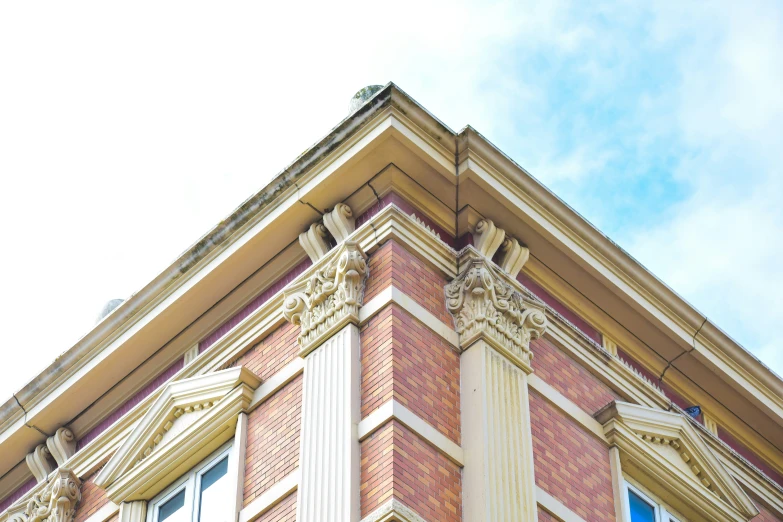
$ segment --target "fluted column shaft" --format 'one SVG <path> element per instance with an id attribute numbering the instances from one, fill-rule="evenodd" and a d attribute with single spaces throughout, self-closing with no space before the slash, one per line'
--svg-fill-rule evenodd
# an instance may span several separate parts
<path id="1" fill-rule="evenodd" d="M 360 342 L 358 327 L 350 323 L 305 357 L 300 456 L 301 480 L 298 495 L 297 521 L 302 522 L 359 522 L 360 453 L 357 428 L 360 418 Z"/>

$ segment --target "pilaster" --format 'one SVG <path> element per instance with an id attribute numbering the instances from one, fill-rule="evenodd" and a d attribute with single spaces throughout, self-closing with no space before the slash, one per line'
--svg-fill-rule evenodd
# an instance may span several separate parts
<path id="1" fill-rule="evenodd" d="M 528 388 L 528 374 L 532 372 L 531 365 L 530 340 L 540 337 L 546 329 L 546 317 L 540 305 L 527 299 L 510 285 L 505 274 L 486 257 L 463 258 L 463 269 L 458 277 L 446 287 L 447 307 L 454 317 L 460 338 L 461 368 L 462 441 L 465 458 L 463 473 L 463 510 L 465 522 L 513 522 L 537 520 L 536 494 Z"/>
<path id="2" fill-rule="evenodd" d="M 143 501 L 122 502 L 120 505 L 118 522 L 146 522 L 147 501 Z"/>
<path id="3" fill-rule="evenodd" d="M 301 481 L 298 490 L 297 520 L 301 522 L 358 522 L 360 513 L 360 453 L 358 435 L 358 424 L 360 420 L 360 342 L 358 324 L 368 270 L 366 256 L 356 242 L 344 241 L 331 256 L 314 268 L 311 275 L 285 293 L 284 315 L 290 321 L 301 326 L 299 338 L 300 356 L 304 358 L 300 460 Z"/>

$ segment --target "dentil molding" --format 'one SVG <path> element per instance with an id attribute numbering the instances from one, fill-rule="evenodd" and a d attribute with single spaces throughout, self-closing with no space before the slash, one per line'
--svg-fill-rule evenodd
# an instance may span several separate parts
<path id="1" fill-rule="evenodd" d="M 359 324 L 359 310 L 363 301 L 365 283 L 369 272 L 366 255 L 356 241 L 345 241 L 325 265 L 317 268 L 310 276 L 285 291 L 284 316 L 289 321 L 302 327 L 298 339 L 303 357 L 314 349 L 348 323 Z"/>
<path id="2" fill-rule="evenodd" d="M 531 360 L 530 341 L 543 335 L 547 326 L 545 310 L 541 305 L 527 298 L 517 291 L 507 282 L 493 263 L 482 257 L 467 259 L 467 264 L 459 276 L 445 287 L 447 309 L 453 315 L 456 325 L 456 330 L 460 337 L 461 348 L 465 350 L 477 340 L 483 339 L 524 369 L 528 369 Z"/>

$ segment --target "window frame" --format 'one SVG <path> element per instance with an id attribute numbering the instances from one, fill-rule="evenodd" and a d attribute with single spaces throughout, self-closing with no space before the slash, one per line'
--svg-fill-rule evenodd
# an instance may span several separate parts
<path id="1" fill-rule="evenodd" d="M 670 508 L 663 502 L 653 495 L 636 484 L 632 483 L 626 476 L 623 480 L 623 494 L 625 497 L 625 521 L 631 522 L 630 503 L 629 491 L 635 494 L 654 508 L 654 514 L 655 522 L 687 522 L 687 520 Z"/>
<path id="2" fill-rule="evenodd" d="M 229 441 L 201 462 L 195 466 L 149 501 L 147 511 L 146 522 L 159 522 L 159 510 L 165 503 L 184 490 L 185 494 L 184 508 L 188 509 L 190 522 L 197 522 L 200 515 L 200 498 L 198 494 L 203 475 L 209 471 L 224 459 L 228 459 L 226 474 L 220 479 L 231 480 L 231 462 L 234 445 L 233 441 Z"/>

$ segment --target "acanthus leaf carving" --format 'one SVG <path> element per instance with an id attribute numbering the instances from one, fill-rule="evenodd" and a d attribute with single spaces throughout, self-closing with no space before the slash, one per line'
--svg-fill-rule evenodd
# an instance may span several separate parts
<path id="1" fill-rule="evenodd" d="M 22 510 L 15 510 L 8 521 L 14 522 L 72 522 L 75 516 L 77 503 L 81 500 L 81 482 L 71 470 L 60 468 L 45 487 L 39 492 L 33 494 Z"/>
<path id="2" fill-rule="evenodd" d="M 453 315 L 463 350 L 467 348 L 477 339 L 483 338 L 524 365 L 529 365 L 531 357 L 530 348 L 530 341 L 543 335 L 547 326 L 547 319 L 543 308 L 538 304 L 528 299 L 508 284 L 492 265 L 486 259 L 470 259 L 469 264 L 457 278 L 446 286 L 446 301 L 448 310 Z"/>
<path id="3" fill-rule="evenodd" d="M 339 248 L 332 259 L 324 266 L 317 269 L 305 280 L 286 291 L 283 314 L 288 321 L 301 326 L 300 334 L 298 339 L 303 356 L 338 329 L 350 322 L 358 323 L 358 313 L 363 301 L 365 281 L 368 275 L 367 256 L 355 241 L 346 241 Z"/>

